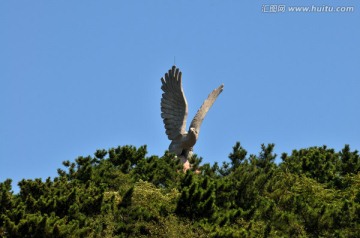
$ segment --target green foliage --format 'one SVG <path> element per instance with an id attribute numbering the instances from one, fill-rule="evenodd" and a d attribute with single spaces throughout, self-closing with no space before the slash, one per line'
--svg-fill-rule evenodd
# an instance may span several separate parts
<path id="1" fill-rule="evenodd" d="M 229 159 L 231 160 L 232 168 L 235 169 L 239 167 L 241 163 L 245 160 L 247 153 L 247 151 L 243 148 L 241 147 L 240 142 L 236 142 L 236 144 L 233 148 L 233 152 L 230 154 L 229 155 Z"/>
<path id="2" fill-rule="evenodd" d="M 192 171 L 188 170 L 181 186 L 182 192 L 177 204 L 176 210 L 176 214 L 189 218 L 193 220 L 201 218 L 212 218 L 212 215 L 216 212 L 217 208 L 215 201 L 216 200 L 215 193 L 215 188 L 214 184 L 209 177 L 205 176 L 195 176 Z"/>
<path id="3" fill-rule="evenodd" d="M 219 164 L 201 164 L 202 158 L 194 155 L 190 161 L 191 169 L 184 173 L 179 160 L 173 155 L 167 152 L 161 157 L 155 156 L 146 157 L 146 147 L 121 146 L 107 150 L 97 150 L 93 156 L 79 157 L 73 162 L 63 161 L 64 169 L 58 169 L 58 176 L 52 179 L 23 180 L 19 182 L 20 192 L 13 195 L 10 178 L 0 184 L 0 237 L 244 237 L 358 237 L 360 230 L 360 162 L 358 151 L 352 151 L 347 144 L 339 153 L 325 146 L 294 150 L 291 155 L 283 154 L 281 163 L 275 164 L 274 144 L 262 145 L 258 155 L 247 155 L 247 151 L 237 142 L 229 156 L 230 161 Z"/>

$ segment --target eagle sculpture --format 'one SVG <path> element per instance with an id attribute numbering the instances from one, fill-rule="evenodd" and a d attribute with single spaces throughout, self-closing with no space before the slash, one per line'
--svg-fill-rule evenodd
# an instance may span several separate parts
<path id="1" fill-rule="evenodd" d="M 161 88 L 163 91 L 161 102 L 161 113 L 168 138 L 168 139 L 172 141 L 169 147 L 169 152 L 174 153 L 183 160 L 183 162 L 191 158 L 192 154 L 193 148 L 198 138 L 201 124 L 207 113 L 219 95 L 223 90 L 224 84 L 221 85 L 210 93 L 196 114 L 191 123 L 188 131 L 186 131 L 186 123 L 188 112 L 188 105 L 182 86 L 182 72 L 174 65 L 161 79 L 162 84 Z"/>

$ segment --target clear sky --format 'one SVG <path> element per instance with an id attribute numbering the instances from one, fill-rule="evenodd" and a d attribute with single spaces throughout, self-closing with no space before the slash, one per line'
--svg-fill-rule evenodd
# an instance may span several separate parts
<path id="1" fill-rule="evenodd" d="M 294 149 L 326 145 L 340 151 L 346 143 L 354 150 L 360 150 L 360 93 L 360 3 L 356 0 L 284 0 L 207 0 L 183 1 L 149 0 L 135 1 L 105 0 L 51 1 L 47 0 L 19 1 L 1 0 L 0 8 L 0 182 L 11 177 L 16 185 L 23 177 L 28 179 L 54 177 L 63 160 L 73 160 L 78 156 L 92 155 L 98 149 L 106 149 L 120 145 L 148 146 L 148 155 L 163 155 L 169 144 L 160 115 L 161 77 L 175 62 L 183 73 L 183 85 L 189 106 L 188 124 L 211 90 L 224 83 L 224 90 L 207 115 L 202 125 L 200 136 L 194 150 L 206 163 L 224 162 L 238 140 L 249 153 L 258 154 L 262 143 L 275 143 L 275 152 L 279 155 L 283 152 L 289 153 Z M 290 12 L 290 6 L 353 6 L 354 12 Z"/>

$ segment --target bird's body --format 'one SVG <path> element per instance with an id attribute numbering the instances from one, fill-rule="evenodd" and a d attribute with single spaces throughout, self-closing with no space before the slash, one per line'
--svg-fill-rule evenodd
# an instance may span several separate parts
<path id="1" fill-rule="evenodd" d="M 172 141 L 169 147 L 169 151 L 177 155 L 177 156 L 185 158 L 185 160 L 190 158 L 192 154 L 193 148 L 198 138 L 201 124 L 206 114 L 215 101 L 218 96 L 223 90 L 223 85 L 212 91 L 199 109 L 191 123 L 188 131 L 185 130 L 188 111 L 187 101 L 182 87 L 182 75 L 179 69 L 174 66 L 165 75 L 165 79 L 161 77 L 163 92 L 161 102 L 161 116 L 163 120 L 168 138 Z"/>
<path id="2" fill-rule="evenodd" d="M 197 140 L 198 136 L 194 129 L 192 127 L 189 131 L 179 136 L 179 138 L 175 140 L 173 140 L 169 146 L 169 152 L 174 153 L 178 155 L 182 155 L 186 157 L 190 150 L 191 151 Z"/>

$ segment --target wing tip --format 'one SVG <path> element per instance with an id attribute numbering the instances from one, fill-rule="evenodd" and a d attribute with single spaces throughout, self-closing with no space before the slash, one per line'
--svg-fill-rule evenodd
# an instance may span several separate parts
<path id="1" fill-rule="evenodd" d="M 224 84 L 221 84 L 220 86 L 213 90 L 213 92 L 217 92 L 219 94 L 223 91 L 224 87 Z"/>
<path id="2" fill-rule="evenodd" d="M 165 85 L 166 83 L 165 79 L 163 78 L 165 77 L 161 77 L 161 79 L 160 79 L 162 83 L 162 85 Z"/>

